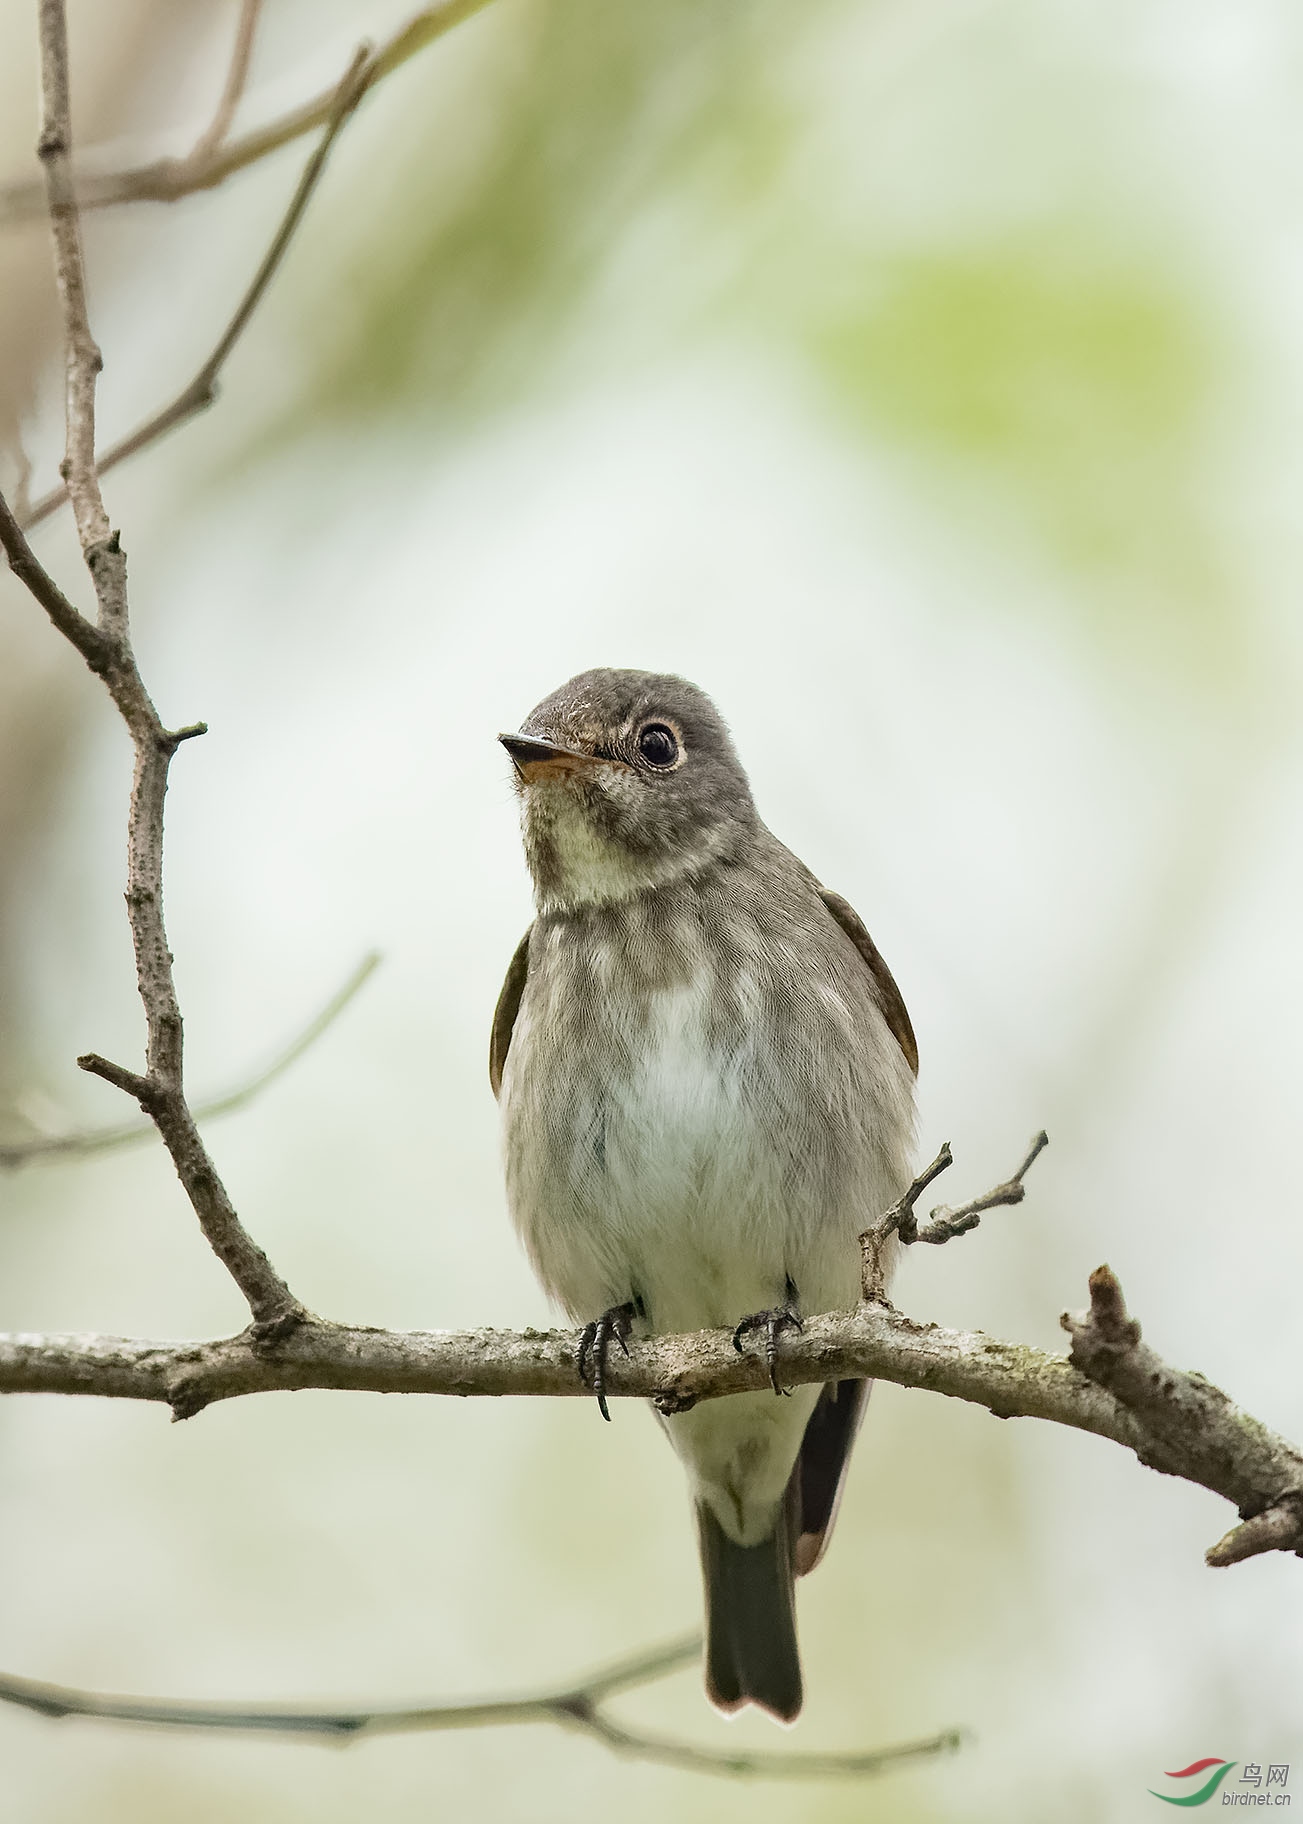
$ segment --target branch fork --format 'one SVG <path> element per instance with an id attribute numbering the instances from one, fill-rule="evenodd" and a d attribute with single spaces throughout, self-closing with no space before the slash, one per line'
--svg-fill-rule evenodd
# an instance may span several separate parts
<path id="1" fill-rule="evenodd" d="M 928 1186 L 954 1163 L 950 1144 L 944 1142 L 935 1159 L 871 1228 L 859 1236 L 861 1255 L 861 1297 L 865 1304 L 887 1305 L 886 1287 L 891 1265 L 892 1242 L 895 1238 L 905 1247 L 920 1242 L 939 1246 L 977 1228 L 983 1213 L 997 1207 L 1019 1204 L 1025 1197 L 1024 1177 L 1049 1142 L 1043 1129 L 1036 1136 L 1018 1169 L 1010 1178 L 976 1199 L 957 1207 L 939 1206 L 931 1211 L 928 1223 L 920 1228 L 914 1208 Z"/>
<path id="2" fill-rule="evenodd" d="M 221 186 L 228 178 L 327 123 L 337 93 L 332 85 L 268 123 L 233 139 L 229 133 L 246 82 L 249 54 L 260 8 L 255 0 L 244 0 L 224 93 L 212 121 L 188 153 L 129 168 L 77 175 L 76 199 L 81 209 L 96 209 L 137 202 L 173 203 L 191 194 Z M 375 49 L 367 73 L 367 88 L 379 83 L 436 40 L 486 6 L 489 0 L 434 0 L 404 22 Z M 0 229 L 40 213 L 46 202 L 41 185 L 21 182 L 0 187 Z"/>
<path id="3" fill-rule="evenodd" d="M 167 403 L 97 457 L 97 473 L 101 477 L 117 465 L 208 408 L 218 397 L 220 375 L 280 268 L 321 179 L 335 142 L 374 80 L 377 54 L 366 44 L 358 46 L 322 113 L 322 133 L 305 167 L 266 253 L 215 345 L 193 378 Z M 38 498 L 16 516 L 25 532 L 43 521 L 68 500 L 71 471 L 66 458 L 59 468 L 64 482 Z M 199 149 L 176 166 L 183 174 L 193 170 Z M 86 552 L 93 574 L 99 546 Z M 116 553 L 116 534 L 111 534 L 106 548 Z M 259 9 L 246 3 L 246 15 Z M 205 160 L 216 155 L 205 151 Z"/>

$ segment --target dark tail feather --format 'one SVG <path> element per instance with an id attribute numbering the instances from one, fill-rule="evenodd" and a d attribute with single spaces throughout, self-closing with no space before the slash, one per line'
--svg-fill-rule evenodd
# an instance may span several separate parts
<path id="1" fill-rule="evenodd" d="M 794 1473 L 799 1492 L 799 1519 L 794 1556 L 796 1576 L 804 1576 L 819 1562 L 827 1543 L 839 1503 L 851 1448 L 862 1421 L 872 1381 L 845 1380 L 824 1385 L 806 1429 Z"/>
<path id="2" fill-rule="evenodd" d="M 705 1503 L 697 1505 L 707 1620 L 706 1689 L 710 1700 L 722 1710 L 732 1711 L 751 1700 L 781 1720 L 792 1721 L 801 1710 L 803 1691 L 795 1628 L 792 1503 L 783 1503 L 772 1536 L 756 1546 L 741 1546 L 729 1539 Z"/>

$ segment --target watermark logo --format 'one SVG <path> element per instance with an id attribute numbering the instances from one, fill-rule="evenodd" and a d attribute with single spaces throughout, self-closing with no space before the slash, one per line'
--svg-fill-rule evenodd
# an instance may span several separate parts
<path id="1" fill-rule="evenodd" d="M 1207 1803 L 1237 1763 L 1217 1757 L 1204 1757 L 1193 1762 L 1183 1769 L 1166 1773 L 1165 1778 L 1188 1783 L 1204 1773 L 1208 1776 L 1194 1790 L 1187 1786 L 1177 1794 L 1149 1789 L 1152 1795 L 1170 1804 L 1185 1807 L 1199 1806 Z"/>
<path id="2" fill-rule="evenodd" d="M 1211 1756 L 1198 1759 L 1182 1769 L 1166 1772 L 1165 1779 L 1183 1783 L 1178 1791 L 1149 1790 L 1153 1796 L 1171 1805 L 1189 1808 L 1209 1803 L 1219 1791 L 1222 1806 L 1288 1806 L 1292 1802 L 1288 1790 L 1289 1763 L 1269 1763 L 1266 1767 L 1256 1762 L 1243 1763 L 1238 1781 L 1225 1785 L 1237 1762 Z"/>

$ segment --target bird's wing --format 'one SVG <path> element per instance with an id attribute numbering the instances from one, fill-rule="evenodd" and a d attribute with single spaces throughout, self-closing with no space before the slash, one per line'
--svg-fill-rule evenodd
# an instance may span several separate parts
<path id="1" fill-rule="evenodd" d="M 808 1422 L 792 1476 L 796 1491 L 797 1533 L 794 1555 L 795 1574 L 806 1575 L 820 1560 L 828 1542 L 843 1487 L 851 1449 L 862 1421 L 872 1381 L 850 1379 L 825 1384 Z"/>
<path id="2" fill-rule="evenodd" d="M 903 999 L 886 963 L 859 916 L 845 898 L 821 887 L 820 895 L 825 905 L 860 955 L 870 972 L 878 1005 L 912 1072 L 917 1076 L 918 1066 L 917 1043 Z"/>
<path id="3" fill-rule="evenodd" d="M 792 1475 L 798 1497 L 798 1531 L 793 1567 L 799 1576 L 812 1570 L 826 1549 L 845 1478 L 851 1447 L 861 1424 L 872 1382 L 859 1380 L 845 1380 L 825 1385 L 809 1421 Z M 821 898 L 870 971 L 877 1003 L 912 1072 L 917 1075 L 918 1053 L 914 1032 L 901 994 L 883 958 L 854 908 L 841 896 L 820 887 Z"/>
<path id="4" fill-rule="evenodd" d="M 511 960 L 495 1009 L 491 1032 L 489 1058 L 489 1076 L 495 1099 L 500 1094 L 502 1079 L 514 1026 L 527 978 L 531 926 L 519 944 Z"/>

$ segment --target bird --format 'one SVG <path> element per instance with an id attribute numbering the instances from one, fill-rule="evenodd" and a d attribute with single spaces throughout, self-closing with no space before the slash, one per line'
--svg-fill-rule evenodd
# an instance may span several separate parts
<path id="1" fill-rule="evenodd" d="M 507 1209 L 541 1284 L 580 1327 L 575 1364 L 606 1419 L 607 1354 L 627 1338 L 730 1327 L 735 1347 L 762 1338 L 772 1388 L 713 1399 L 660 1419 L 690 1480 L 706 1603 L 705 1685 L 711 1703 L 728 1714 L 751 1702 L 782 1722 L 795 1720 L 803 1700 L 793 1581 L 813 1568 L 825 1549 L 870 1383 L 853 1380 L 782 1389 L 781 1338 L 812 1313 L 853 1308 L 861 1288 L 858 1237 L 909 1185 L 918 1051 L 904 1000 L 862 921 L 762 823 L 728 730 L 712 699 L 685 678 L 601 667 L 578 674 L 535 706 L 518 731 L 498 736 L 512 763 L 537 914 L 512 958 L 492 1022 L 489 1078 L 500 1104 Z M 766 724 L 771 753 L 791 752 L 805 738 L 781 707 Z"/>

